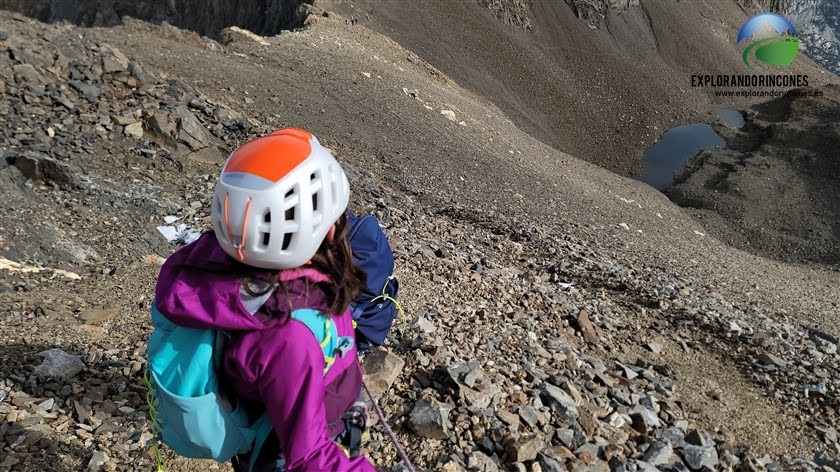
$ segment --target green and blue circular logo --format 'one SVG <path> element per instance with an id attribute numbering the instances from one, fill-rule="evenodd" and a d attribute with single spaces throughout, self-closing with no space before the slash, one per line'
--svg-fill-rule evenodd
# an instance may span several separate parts
<path id="1" fill-rule="evenodd" d="M 761 13 L 750 18 L 743 24 L 738 33 L 737 44 L 744 42 L 747 46 L 742 55 L 743 61 L 749 68 L 754 69 L 752 62 L 756 60 L 763 63 L 778 66 L 788 66 L 794 61 L 799 49 L 799 42 L 798 33 L 789 20 L 780 15 L 772 13 Z"/>

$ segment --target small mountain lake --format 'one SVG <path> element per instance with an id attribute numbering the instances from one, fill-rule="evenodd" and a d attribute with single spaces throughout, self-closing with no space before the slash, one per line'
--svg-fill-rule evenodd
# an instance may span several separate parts
<path id="1" fill-rule="evenodd" d="M 704 123 L 698 123 L 678 126 L 668 130 L 662 135 L 661 139 L 646 151 L 641 161 L 642 171 L 633 177 L 661 191 L 669 187 L 673 182 L 675 174 L 684 164 L 702 150 L 720 148 L 725 147 L 725 141 L 715 132 L 710 124 Z M 744 125 L 744 118 L 737 110 L 719 110 L 717 114 L 721 124 L 738 129 Z"/>
<path id="2" fill-rule="evenodd" d="M 741 113 L 736 110 L 728 109 L 720 109 L 717 113 L 719 119 L 721 123 L 729 127 L 736 128 L 742 128 L 745 124 L 745 120 Z"/>

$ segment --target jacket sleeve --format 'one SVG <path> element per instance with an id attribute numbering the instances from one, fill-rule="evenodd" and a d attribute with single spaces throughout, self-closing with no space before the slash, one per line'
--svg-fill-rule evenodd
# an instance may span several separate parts
<path id="1" fill-rule="evenodd" d="M 286 463 L 286 470 L 290 472 L 328 471 L 345 472 L 376 472 L 367 458 L 361 456 L 350 459 L 327 435 L 327 422 L 324 402 L 323 355 L 316 342 L 306 342 L 312 335 L 305 326 L 294 323 L 293 334 L 287 342 L 290 349 L 266 349 L 268 356 L 262 359 L 262 367 L 257 380 L 258 390 L 274 425 Z"/>

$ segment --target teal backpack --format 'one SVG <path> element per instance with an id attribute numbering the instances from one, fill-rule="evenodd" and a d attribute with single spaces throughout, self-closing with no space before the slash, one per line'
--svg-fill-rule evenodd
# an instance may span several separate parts
<path id="1" fill-rule="evenodd" d="M 220 359 L 225 332 L 212 329 L 195 329 L 178 326 L 168 320 L 159 312 L 153 299 L 151 305 L 151 316 L 154 329 L 148 340 L 147 349 L 148 368 L 145 379 L 149 392 L 149 410 L 156 438 L 180 456 L 226 462 L 236 455 L 252 452 L 251 470 L 262 446 L 274 429 L 269 416 L 266 412 L 254 422 L 250 422 L 247 413 L 234 402 L 229 402 L 221 392 L 216 371 Z M 354 341 L 348 337 L 339 338 L 335 323 L 315 309 L 297 309 L 290 315 L 305 324 L 313 333 L 321 345 L 325 358 L 324 375 L 330 369 L 337 351 L 348 352 Z M 159 472 L 164 470 L 163 460 L 155 442 Z"/>

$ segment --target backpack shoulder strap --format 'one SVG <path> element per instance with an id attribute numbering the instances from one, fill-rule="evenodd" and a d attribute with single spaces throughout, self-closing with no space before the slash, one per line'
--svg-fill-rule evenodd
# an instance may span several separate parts
<path id="1" fill-rule="evenodd" d="M 323 315 L 319 310 L 306 308 L 295 310 L 290 314 L 292 318 L 304 324 L 313 334 L 320 345 L 323 353 L 325 362 L 324 376 L 335 361 L 336 355 L 342 356 L 351 349 L 354 341 L 352 337 L 339 337 L 335 322 L 328 316 Z"/>
<path id="2" fill-rule="evenodd" d="M 251 451 L 248 472 L 252 472 L 253 471 L 262 448 L 268 438 L 274 429 L 271 419 L 268 412 L 265 412 L 251 425 L 250 429 L 254 432 L 255 436 L 254 445 Z"/>

